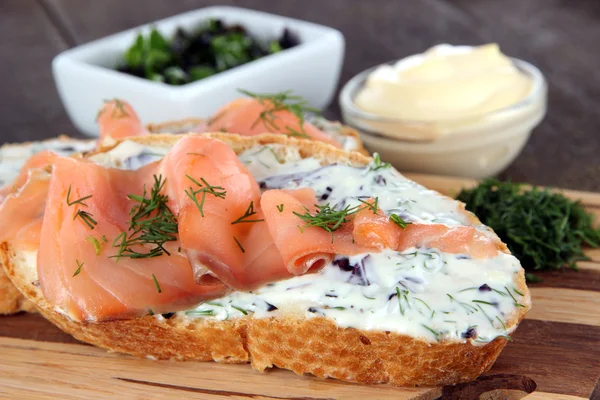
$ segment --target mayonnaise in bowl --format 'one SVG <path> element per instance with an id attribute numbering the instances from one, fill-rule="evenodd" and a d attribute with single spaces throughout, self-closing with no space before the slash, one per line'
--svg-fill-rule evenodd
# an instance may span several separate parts
<path id="1" fill-rule="evenodd" d="M 496 174 L 514 160 L 526 142 L 532 130 L 542 119 L 546 110 L 546 84 L 541 72 L 527 62 L 506 57 L 494 43 L 477 47 L 440 45 L 418 54 L 362 72 L 346 84 L 340 95 L 340 102 L 345 121 L 359 130 L 366 145 L 372 151 L 377 151 L 402 171 L 424 172 L 479 178 Z"/>

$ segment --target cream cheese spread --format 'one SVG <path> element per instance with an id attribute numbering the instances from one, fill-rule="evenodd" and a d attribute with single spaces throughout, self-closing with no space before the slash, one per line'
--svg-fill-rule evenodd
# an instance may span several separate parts
<path id="1" fill-rule="evenodd" d="M 10 183 L 17 177 L 22 167 L 29 158 L 40 151 L 49 150 L 62 156 L 67 156 L 76 153 L 81 153 L 88 152 L 94 149 L 96 145 L 96 140 L 82 140 L 63 138 L 58 138 L 49 140 L 20 144 L 11 144 L 5 145 L 0 148 L 0 187 Z"/>
<path id="2" fill-rule="evenodd" d="M 529 307 L 529 297 L 514 286 L 515 276 L 523 271 L 515 256 L 500 252 L 490 259 L 472 259 L 467 255 L 446 253 L 434 248 L 412 248 L 402 252 L 388 250 L 351 256 L 338 255 L 318 273 L 299 276 L 269 284 L 250 292 L 235 292 L 177 314 L 184 317 L 224 320 L 249 316 L 261 318 L 293 314 L 311 318 L 323 315 L 341 327 L 394 332 L 420 338 L 427 341 L 469 341 L 480 344 L 488 343 L 497 337 L 509 335 L 516 325 L 505 326 L 522 307 Z M 365 168 L 341 164 L 322 165 L 316 157 L 302 158 L 296 149 L 270 145 L 250 149 L 238 155 L 259 183 L 262 189 L 312 187 L 315 191 L 320 204 L 356 205 L 359 199 L 378 197 L 380 209 L 387 214 L 397 213 L 408 222 L 443 224 L 449 226 L 471 225 L 469 215 L 459 209 L 459 203 L 408 180 L 391 167 L 373 163 Z M 124 141 L 109 152 L 92 156 L 95 162 L 126 169 L 135 169 L 161 158 L 170 149 L 140 145 L 131 141 Z M 492 231 L 482 225 L 478 229 L 493 235 Z"/>

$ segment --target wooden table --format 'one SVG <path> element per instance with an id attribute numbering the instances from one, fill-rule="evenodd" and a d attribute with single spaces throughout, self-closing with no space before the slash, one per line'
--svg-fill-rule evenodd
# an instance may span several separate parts
<path id="1" fill-rule="evenodd" d="M 207 5 L 226 4 L 248 7 L 329 25 L 342 31 L 346 38 L 347 48 L 341 84 L 357 73 L 373 65 L 419 52 L 437 43 L 474 44 L 497 41 L 506 53 L 531 62 L 540 67 L 549 81 L 549 114 L 533 136 L 521 155 L 502 175 L 520 181 L 577 189 L 600 191 L 600 162 L 597 155 L 600 148 L 600 53 L 597 48 L 600 35 L 600 11 L 597 0 L 566 1 L 562 0 L 369 0 L 289 0 L 283 1 L 261 0 L 168 0 L 105 0 L 92 2 L 76 0 L 3 0 L 0 4 L 0 50 L 3 58 L 0 64 L 0 86 L 2 90 L 0 113 L 0 143 L 46 138 L 62 133 L 78 135 L 65 113 L 56 92 L 51 75 L 50 62 L 55 55 L 70 47 L 154 20 Z M 339 107 L 335 103 L 325 114 L 339 119 Z"/>

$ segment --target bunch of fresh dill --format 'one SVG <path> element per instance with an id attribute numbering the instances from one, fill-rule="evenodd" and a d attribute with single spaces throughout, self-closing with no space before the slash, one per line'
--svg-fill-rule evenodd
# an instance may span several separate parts
<path id="1" fill-rule="evenodd" d="M 519 260 L 528 273 L 527 280 L 533 282 L 541 280 L 530 271 L 556 270 L 566 267 L 577 269 L 575 262 L 586 259 L 582 248 L 583 244 L 595 247 L 600 246 L 600 229 L 594 227 L 593 215 L 587 213 L 579 201 L 573 201 L 561 194 L 544 189 L 534 188 L 526 191 L 519 183 L 503 182 L 496 179 L 486 179 L 473 189 L 463 190 L 458 194 L 457 199 L 465 203 L 467 209 L 475 214 L 485 224 L 492 228 L 507 245 L 510 250 Z"/>

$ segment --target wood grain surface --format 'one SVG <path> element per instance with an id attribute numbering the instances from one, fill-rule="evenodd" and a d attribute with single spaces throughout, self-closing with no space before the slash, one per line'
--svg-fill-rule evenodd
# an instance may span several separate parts
<path id="1" fill-rule="evenodd" d="M 600 2 L 596 0 L 419 0 L 326 0 L 290 0 L 282 1 L 260 0 L 106 0 L 93 2 L 76 0 L 3 0 L 0 4 L 0 48 L 3 60 L 0 64 L 0 85 L 3 89 L 0 99 L 0 143 L 47 138 L 62 133 L 78 135 L 65 114 L 53 84 L 50 69 L 51 58 L 67 48 L 151 21 L 208 5 L 233 5 L 256 9 L 328 25 L 340 30 L 346 38 L 346 56 L 340 84 L 370 66 L 419 52 L 437 43 L 470 44 L 498 42 L 506 53 L 529 61 L 540 67 L 549 80 L 549 113 L 542 125 L 537 129 L 521 155 L 502 175 L 515 180 L 575 189 L 600 191 L 600 163 L 597 153 L 600 143 L 597 133 L 600 128 L 600 58 L 597 41 L 600 36 Z M 338 104 L 332 104 L 325 115 L 339 118 Z"/>
<path id="2" fill-rule="evenodd" d="M 600 251 L 587 251 L 590 261 L 579 263 L 580 271 L 568 270 L 539 274 L 545 282 L 531 285 L 533 308 L 519 327 L 491 370 L 474 382 L 445 388 L 395 388 L 388 386 L 363 386 L 296 375 L 289 371 L 274 369 L 261 374 L 244 365 L 226 365 L 210 363 L 155 361 L 114 354 L 78 342 L 37 315 L 21 314 L 0 318 L 0 397 L 15 399 L 27 398 L 44 399 L 99 399 L 123 397 L 138 399 L 225 399 L 439 399 L 518 399 L 600 399 Z M 421 175 L 409 175 L 415 180 L 443 193 L 457 192 L 460 188 L 470 185 L 472 181 Z M 593 208 L 600 203 L 600 194 L 567 192 L 567 196 L 582 198 L 585 205 Z"/>

